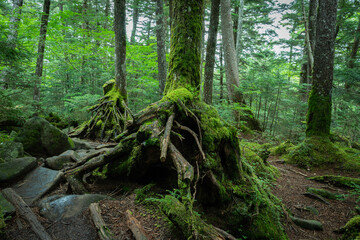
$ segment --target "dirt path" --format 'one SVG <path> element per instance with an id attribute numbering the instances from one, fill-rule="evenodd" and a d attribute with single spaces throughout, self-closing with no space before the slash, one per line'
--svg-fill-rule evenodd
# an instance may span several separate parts
<path id="1" fill-rule="evenodd" d="M 355 197 L 349 197 L 344 200 L 327 200 L 330 204 L 328 205 L 317 200 L 309 198 L 303 195 L 306 191 L 306 187 L 311 187 L 328 190 L 328 191 L 339 194 L 349 194 L 348 190 L 343 189 L 326 184 L 324 184 L 309 180 L 306 178 L 312 176 L 328 174 L 336 174 L 345 175 L 342 173 L 330 171 L 307 171 L 291 165 L 280 163 L 279 159 L 273 158 L 269 162 L 280 170 L 282 175 L 276 182 L 272 189 L 274 194 L 285 204 L 286 208 L 290 210 L 293 215 L 305 219 L 309 219 L 320 221 L 323 225 L 323 231 L 316 231 L 303 229 L 293 224 L 289 221 L 284 227 L 288 235 L 291 240 L 312 239 L 338 239 L 341 235 L 335 234 L 333 231 L 345 225 L 349 219 L 355 215 L 354 210 L 356 203 Z M 317 209 L 319 213 L 316 215 L 305 209 L 307 207 L 313 207 Z"/>

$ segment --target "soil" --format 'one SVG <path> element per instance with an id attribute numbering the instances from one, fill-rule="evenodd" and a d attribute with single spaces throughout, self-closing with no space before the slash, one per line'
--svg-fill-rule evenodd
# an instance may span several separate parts
<path id="1" fill-rule="evenodd" d="M 292 223 L 288 216 L 284 216 L 283 223 L 286 232 L 291 240 L 312 239 L 338 239 L 341 235 L 335 234 L 333 231 L 345 225 L 348 220 L 355 215 L 354 209 L 357 203 L 355 197 L 348 197 L 344 200 L 328 200 L 330 205 L 325 204 L 314 199 L 309 198 L 303 195 L 306 191 L 306 187 L 322 188 L 335 193 L 342 194 L 349 194 L 349 190 L 336 187 L 308 180 L 307 177 L 316 175 L 333 174 L 346 176 L 359 177 L 359 175 L 349 174 L 332 170 L 306 171 L 295 166 L 281 163 L 281 160 L 271 157 L 267 161 L 278 168 L 281 172 L 281 176 L 272 186 L 273 193 L 282 200 L 287 210 L 297 217 L 305 219 L 311 219 L 320 221 L 323 225 L 323 231 L 314 231 L 303 229 Z M 114 198 L 113 200 L 104 200 L 99 203 L 103 218 L 108 227 L 114 234 L 116 239 L 134 239 L 132 234 L 127 225 L 125 214 L 126 210 L 130 210 L 134 217 L 140 222 L 148 236 L 149 239 L 182 239 L 180 233 L 175 230 L 164 215 L 150 204 L 140 204 L 136 202 L 134 190 L 143 186 L 132 183 L 127 183 L 111 180 L 98 180 L 88 186 L 90 193 L 96 193 L 105 194 Z M 98 239 L 97 233 L 90 216 L 89 210 L 84 211 L 81 215 L 69 220 L 61 220 L 57 222 L 50 222 L 46 219 L 41 217 L 37 208 L 32 208 L 40 221 L 54 240 L 72 239 L 75 240 L 94 240 Z M 26 222 L 17 214 L 8 221 L 4 240 L 33 240 L 38 239 Z M 67 184 L 62 184 L 49 195 L 67 193 Z M 315 207 L 319 212 L 317 216 L 304 209 L 309 206 Z"/>
<path id="2" fill-rule="evenodd" d="M 312 199 L 303 195 L 306 191 L 307 186 L 320 189 L 324 189 L 331 192 L 339 194 L 349 194 L 349 189 L 344 189 L 327 184 L 320 183 L 307 179 L 307 177 L 329 174 L 355 177 L 359 177 L 359 175 L 344 172 L 340 172 L 333 169 L 327 170 L 317 170 L 309 171 L 295 167 L 297 166 L 282 163 L 278 158 L 270 158 L 268 161 L 279 169 L 281 173 L 281 177 L 276 181 L 272 188 L 273 193 L 280 199 L 281 199 L 287 210 L 291 212 L 296 217 L 304 219 L 320 221 L 323 225 L 323 231 L 306 230 L 297 226 L 286 215 L 283 224 L 286 232 L 291 240 L 312 239 L 337 239 L 342 236 L 333 232 L 342 227 L 355 215 L 356 198 L 353 196 L 346 197 L 345 200 L 332 200 L 326 199 L 330 204 L 328 205 L 315 199 Z M 306 207 L 315 207 L 320 214 L 316 215 L 307 210 Z"/>

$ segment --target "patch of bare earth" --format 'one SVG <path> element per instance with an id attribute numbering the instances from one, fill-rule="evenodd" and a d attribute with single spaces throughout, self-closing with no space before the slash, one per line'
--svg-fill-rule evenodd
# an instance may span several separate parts
<path id="1" fill-rule="evenodd" d="M 320 221 L 323 225 L 323 231 L 306 230 L 297 226 L 287 217 L 285 218 L 284 227 L 286 232 L 291 240 L 319 239 L 323 240 L 338 239 L 341 235 L 334 233 L 334 231 L 345 225 L 355 214 L 356 201 L 355 197 L 346 197 L 345 200 L 332 200 L 326 199 L 330 204 L 326 204 L 318 200 L 312 199 L 303 195 L 306 191 L 307 186 L 320 189 L 324 189 L 337 194 L 349 194 L 349 190 L 340 188 L 327 184 L 320 183 L 306 179 L 309 177 L 328 174 L 349 176 L 349 174 L 333 170 L 333 169 L 328 170 L 308 171 L 297 167 L 293 165 L 285 164 L 275 158 L 270 158 L 269 162 L 280 170 L 281 176 L 276 182 L 272 190 L 275 195 L 283 202 L 287 209 L 289 209 L 294 216 L 304 219 Z M 320 214 L 316 215 L 307 210 L 306 207 L 313 207 L 317 209 Z M 350 174 L 354 177 L 359 177 L 358 175 Z"/>

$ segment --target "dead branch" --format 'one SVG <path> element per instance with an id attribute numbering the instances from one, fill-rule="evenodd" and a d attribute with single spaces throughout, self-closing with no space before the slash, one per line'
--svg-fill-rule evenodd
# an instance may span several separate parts
<path id="1" fill-rule="evenodd" d="M 170 155 L 177 170 L 178 176 L 179 179 L 180 177 L 180 180 L 190 183 L 193 179 L 194 175 L 194 171 L 193 167 L 182 155 L 174 145 L 170 142 L 169 145 L 169 149 Z"/>
<path id="2" fill-rule="evenodd" d="M 90 212 L 92 217 L 92 219 L 98 231 L 98 235 L 100 239 L 101 240 L 111 240 L 115 239 L 113 234 L 107 227 L 101 215 L 101 210 L 98 203 L 91 203 L 89 207 Z"/>
<path id="3" fill-rule="evenodd" d="M 173 113 L 168 119 L 166 125 L 163 136 L 160 143 L 161 153 L 160 158 L 161 162 L 165 162 L 167 153 L 168 146 L 170 141 L 170 135 L 173 124 L 174 118 L 175 118 L 175 114 Z"/>
<path id="4" fill-rule="evenodd" d="M 132 232 L 135 239 L 138 240 L 147 240 L 148 238 L 148 237 L 143 227 L 140 223 L 132 214 L 130 210 L 127 210 L 125 214 L 127 219 L 127 224 L 129 228 Z"/>

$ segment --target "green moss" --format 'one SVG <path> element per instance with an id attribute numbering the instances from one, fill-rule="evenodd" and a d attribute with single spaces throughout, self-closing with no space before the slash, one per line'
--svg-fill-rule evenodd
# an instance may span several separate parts
<path id="1" fill-rule="evenodd" d="M 172 102 L 177 103 L 178 100 L 182 101 L 184 103 L 188 102 L 193 100 L 194 96 L 187 88 L 179 88 L 169 92 L 163 97 L 162 101 L 168 101 Z"/>
<path id="2" fill-rule="evenodd" d="M 330 183 L 336 186 L 343 187 L 350 187 L 350 188 L 354 187 L 354 184 L 359 185 L 360 185 L 360 178 L 353 178 L 341 176 L 327 175 L 322 175 L 324 176 L 319 176 L 311 177 L 308 179 L 325 183 Z"/>
<path id="3" fill-rule="evenodd" d="M 68 138 L 68 139 L 70 146 L 71 149 L 75 149 L 75 144 L 73 140 L 69 137 Z"/>
<path id="4" fill-rule="evenodd" d="M 101 127 L 103 124 L 102 120 L 101 119 L 97 121 L 96 124 L 97 127 Z"/>
<path id="5" fill-rule="evenodd" d="M 141 188 L 135 189 L 134 191 L 136 195 L 136 201 L 141 202 L 142 202 L 147 198 L 152 197 L 154 195 L 152 191 L 150 191 L 154 188 L 155 184 L 149 184 Z"/>
<path id="6" fill-rule="evenodd" d="M 330 134 L 331 114 L 331 100 L 330 96 L 322 96 L 318 94 L 314 86 L 311 91 L 308 102 L 307 123 L 306 136 L 309 137 L 315 136 L 328 138 Z"/>
<path id="7" fill-rule="evenodd" d="M 288 149 L 289 153 L 284 156 L 285 160 L 291 163 L 297 164 L 301 167 L 311 168 L 312 167 L 318 168 L 321 167 L 335 167 L 341 169 L 352 171 L 360 171 L 360 162 L 349 158 L 349 155 L 345 151 L 334 144 L 327 138 L 317 137 L 306 138 L 301 144 Z"/>
<path id="8" fill-rule="evenodd" d="M 323 189 L 311 188 L 310 186 L 308 189 L 307 187 L 307 192 L 316 194 L 325 198 L 335 200 L 342 200 L 344 199 L 344 195 L 340 194 L 336 194 Z"/>
<path id="9" fill-rule="evenodd" d="M 289 153 L 289 149 L 295 146 L 288 140 L 284 142 L 279 145 L 269 149 L 271 154 L 275 156 L 281 156 L 285 154 L 287 154 Z"/>
<path id="10" fill-rule="evenodd" d="M 348 221 L 348 223 L 343 227 L 344 233 L 341 239 L 344 240 L 359 240 L 360 238 L 360 215 L 357 215 Z"/>

